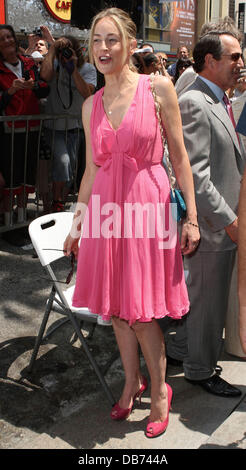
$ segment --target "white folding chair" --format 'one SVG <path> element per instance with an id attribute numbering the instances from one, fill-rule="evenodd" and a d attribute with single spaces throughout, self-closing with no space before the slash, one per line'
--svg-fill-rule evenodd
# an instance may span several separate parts
<path id="1" fill-rule="evenodd" d="M 57 279 L 55 272 L 53 263 L 64 256 L 63 245 L 65 239 L 71 227 L 73 216 L 73 212 L 59 212 L 61 213 L 48 214 L 35 219 L 29 226 L 29 234 L 34 247 L 41 263 L 49 275 L 52 282 L 52 288 L 46 306 L 45 312 L 35 344 L 28 370 L 31 371 L 38 353 L 42 340 L 43 340 L 46 327 L 51 311 L 54 310 L 66 316 L 65 321 L 70 321 L 73 326 L 74 330 L 82 345 L 91 365 L 95 372 L 111 405 L 115 404 L 115 400 L 104 378 L 104 373 L 98 366 L 90 351 L 83 333 L 80 326 L 81 321 L 85 321 L 93 324 L 106 325 L 111 324 L 111 322 L 103 322 L 99 316 L 90 312 L 87 307 L 79 308 L 72 307 L 72 298 L 74 286 L 65 289 L 61 288 L 61 281 Z"/>

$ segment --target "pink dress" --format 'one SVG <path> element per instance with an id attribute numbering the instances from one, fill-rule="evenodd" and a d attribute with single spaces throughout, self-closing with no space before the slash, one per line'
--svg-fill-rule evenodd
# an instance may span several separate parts
<path id="1" fill-rule="evenodd" d="M 189 303 L 183 269 L 182 257 L 178 240 L 173 247 L 166 246 L 164 250 L 159 244 L 164 235 L 157 230 L 157 218 L 153 211 L 161 203 L 169 208 L 170 190 L 167 174 L 161 163 L 163 154 L 161 137 L 148 75 L 139 75 L 139 81 L 135 95 L 118 129 L 114 131 L 103 108 L 102 94 L 104 90 L 100 89 L 94 96 L 91 120 L 91 138 L 94 162 L 99 168 L 95 178 L 86 216 L 80 245 L 76 281 L 73 302 L 74 307 L 86 306 L 94 313 L 101 315 L 103 320 L 109 320 L 112 315 L 118 316 L 132 324 L 137 321 L 147 322 L 154 318 L 162 318 L 168 316 L 178 319 L 189 311 Z"/>

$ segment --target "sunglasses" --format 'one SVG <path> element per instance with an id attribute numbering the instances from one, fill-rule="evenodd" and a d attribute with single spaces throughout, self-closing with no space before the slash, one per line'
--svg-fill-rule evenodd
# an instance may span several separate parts
<path id="1" fill-rule="evenodd" d="M 75 257 L 74 253 L 72 252 L 70 256 L 71 269 L 70 270 L 68 274 L 65 282 L 67 283 L 65 284 L 69 284 L 70 283 L 73 276 L 74 271 Z"/>
<path id="2" fill-rule="evenodd" d="M 231 54 L 222 54 L 222 56 L 226 56 L 230 57 L 233 62 L 237 62 L 240 58 L 243 60 L 243 54 L 241 53 L 233 53 Z"/>
<path id="3" fill-rule="evenodd" d="M 71 268 L 67 276 L 66 281 L 58 281 L 56 282 L 68 284 L 70 283 L 74 273 L 75 257 L 74 253 L 72 251 L 69 258 L 70 258 Z M 52 248 L 43 248 L 43 250 L 58 251 L 63 251 L 61 252 L 65 253 L 64 250 Z"/>

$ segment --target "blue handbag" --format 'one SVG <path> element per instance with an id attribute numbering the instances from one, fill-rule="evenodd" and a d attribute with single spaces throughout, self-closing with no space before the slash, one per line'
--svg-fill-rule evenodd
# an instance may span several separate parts
<path id="1" fill-rule="evenodd" d="M 166 170 L 169 180 L 171 189 L 170 190 L 170 197 L 171 203 L 176 204 L 176 210 L 172 210 L 173 217 L 179 222 L 181 220 L 186 217 L 187 210 L 185 201 L 184 201 L 181 190 L 175 188 L 176 180 L 173 174 L 172 168 L 169 157 L 168 149 L 164 134 L 160 113 L 160 106 L 158 100 L 157 100 L 153 82 L 154 80 L 154 74 L 150 74 L 151 82 L 151 87 L 155 105 L 156 111 L 157 116 L 162 140 L 164 153 L 163 160 L 163 164 Z"/>
<path id="2" fill-rule="evenodd" d="M 178 222 L 184 218 L 186 217 L 186 213 L 187 211 L 185 202 L 182 195 L 181 191 L 175 188 L 176 189 L 171 189 L 170 194 L 171 202 L 176 204 L 176 209 L 175 213 L 173 210 L 173 215 L 176 219 Z"/>

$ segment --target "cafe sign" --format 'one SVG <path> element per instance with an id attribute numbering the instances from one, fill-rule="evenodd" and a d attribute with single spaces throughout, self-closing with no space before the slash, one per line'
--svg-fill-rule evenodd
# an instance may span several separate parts
<path id="1" fill-rule="evenodd" d="M 65 0 L 43 0 L 45 5 L 49 12 L 55 19 L 64 23 L 70 23 L 71 18 L 71 14 L 72 0 L 69 1 Z"/>

